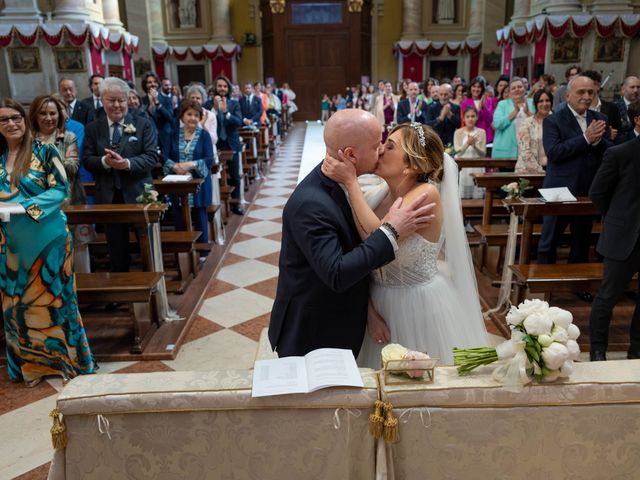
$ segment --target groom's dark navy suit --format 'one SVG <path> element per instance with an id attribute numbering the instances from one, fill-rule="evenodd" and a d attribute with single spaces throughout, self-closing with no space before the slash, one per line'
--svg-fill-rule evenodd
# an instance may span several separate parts
<path id="1" fill-rule="evenodd" d="M 326 347 L 351 349 L 356 357 L 359 353 L 366 327 L 370 272 L 394 259 L 393 246 L 384 232 L 376 229 L 364 242 L 360 239 L 353 220 L 351 209 L 342 188 L 323 174 L 319 165 L 300 183 L 286 204 L 283 214 L 283 232 L 279 266 L 279 280 L 269 328 L 269 340 L 280 356 L 304 355 L 314 349 Z"/>

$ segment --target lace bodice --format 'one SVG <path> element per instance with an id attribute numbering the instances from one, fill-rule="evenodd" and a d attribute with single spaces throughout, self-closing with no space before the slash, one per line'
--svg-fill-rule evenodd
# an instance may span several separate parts
<path id="1" fill-rule="evenodd" d="M 431 242 L 418 234 L 414 233 L 400 242 L 395 260 L 384 266 L 372 272 L 372 279 L 374 283 L 385 286 L 402 287 L 428 283 L 438 271 L 437 263 L 439 244 Z"/>

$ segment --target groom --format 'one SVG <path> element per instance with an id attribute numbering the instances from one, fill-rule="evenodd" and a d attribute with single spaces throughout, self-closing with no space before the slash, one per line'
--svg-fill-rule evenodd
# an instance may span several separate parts
<path id="1" fill-rule="evenodd" d="M 361 241 L 355 226 L 350 205 L 341 186 L 324 175 L 319 164 L 297 187 L 286 204 L 283 214 L 283 232 L 279 266 L 279 280 L 269 328 L 269 341 L 280 357 L 305 354 L 318 348 L 328 347 L 351 349 L 357 357 L 363 340 L 367 319 L 369 291 L 369 273 L 394 259 L 398 239 L 429 223 L 432 205 L 421 207 L 427 196 L 421 196 L 405 208 L 399 208 L 399 202 L 395 203 L 383 220 L 381 227 L 372 232 L 365 241 Z M 340 149 L 355 164 L 357 175 L 373 172 L 383 151 L 381 143 L 382 127 L 375 117 L 366 111 L 355 109 L 347 109 L 336 112 L 325 125 L 324 138 L 328 153 L 336 159 Z"/>

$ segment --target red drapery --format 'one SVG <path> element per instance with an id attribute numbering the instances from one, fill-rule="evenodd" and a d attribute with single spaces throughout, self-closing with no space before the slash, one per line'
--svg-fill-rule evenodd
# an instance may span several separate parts
<path id="1" fill-rule="evenodd" d="M 534 55 L 534 59 L 533 64 L 545 64 L 546 58 L 546 51 L 547 41 L 546 37 L 544 37 L 535 43 Z"/>
<path id="2" fill-rule="evenodd" d="M 211 58 L 212 78 L 214 79 L 220 75 L 224 75 L 225 76 L 233 81 L 232 74 L 232 60 L 228 59 L 223 56 L 218 56 L 212 59 Z"/>
<path id="3" fill-rule="evenodd" d="M 402 78 L 409 79 L 413 81 L 420 82 L 423 80 L 423 56 L 421 56 L 416 53 L 413 53 L 408 56 L 403 57 L 403 67 Z"/>
<path id="4" fill-rule="evenodd" d="M 131 55 L 128 52 L 124 51 L 122 52 L 123 60 L 123 77 L 128 80 L 133 81 L 133 68 Z"/>
<path id="5" fill-rule="evenodd" d="M 512 46 L 513 45 L 509 44 L 504 49 L 502 74 L 510 77 L 511 73 L 512 50 Z"/>
<path id="6" fill-rule="evenodd" d="M 470 71 L 469 78 L 473 78 L 477 77 L 479 73 L 480 55 L 479 53 L 475 53 L 477 54 L 472 54 L 470 58 Z"/>
<path id="7" fill-rule="evenodd" d="M 90 45 L 90 54 L 92 69 L 92 74 L 97 74 L 104 75 L 105 71 L 103 62 L 102 57 L 102 53 L 100 49 L 96 47 L 92 42 Z"/>

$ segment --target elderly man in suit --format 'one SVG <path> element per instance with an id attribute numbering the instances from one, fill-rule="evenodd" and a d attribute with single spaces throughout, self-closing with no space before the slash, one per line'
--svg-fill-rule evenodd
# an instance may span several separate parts
<path id="1" fill-rule="evenodd" d="M 590 340 L 591 346 L 590 357 L 592 361 L 606 360 L 609 327 L 613 309 L 619 298 L 631 281 L 634 274 L 640 271 L 640 185 L 640 165 L 638 161 L 638 151 L 640 151 L 640 99 L 628 105 L 628 114 L 635 128 L 632 132 L 633 138 L 625 143 L 611 148 L 605 153 L 602 164 L 593 181 L 589 194 L 593 202 L 604 217 L 602 233 L 599 238 L 597 250 L 604 258 L 604 272 L 602 284 L 594 300 L 590 317 Z M 630 347 L 628 353 L 628 359 L 640 359 L 640 292 L 637 293 L 635 309 L 630 326 Z"/>
<path id="2" fill-rule="evenodd" d="M 59 92 L 67 106 L 68 117 L 80 123 L 85 126 L 93 120 L 93 111 L 84 103 L 77 99 L 77 91 L 75 83 L 72 79 L 62 77 L 58 84 Z"/>
<path id="3" fill-rule="evenodd" d="M 401 99 L 398 103 L 396 116 L 398 124 L 416 122 L 426 124 L 428 107 L 427 103 L 423 100 L 418 98 L 419 90 L 419 85 L 415 82 L 410 82 L 407 88 L 408 98 Z"/>
<path id="4" fill-rule="evenodd" d="M 452 94 L 452 89 L 451 85 L 447 83 L 443 83 L 438 88 L 438 101 L 434 101 L 429 107 L 426 122 L 426 124 L 432 127 L 438 134 L 445 145 L 452 144 L 455 130 L 461 127 L 460 111 L 458 106 L 450 102 Z"/>
<path id="5" fill-rule="evenodd" d="M 86 168 L 95 176 L 96 185 L 95 196 L 95 203 L 109 204 L 136 203 L 136 198 L 143 192 L 145 183 L 152 183 L 151 172 L 158 160 L 157 151 L 157 139 L 150 121 L 143 117 L 128 113 L 127 100 L 130 88 L 123 80 L 116 78 L 106 78 L 102 84 L 100 92 L 106 115 L 88 125 L 85 132 L 84 155 Z M 129 271 L 129 226 L 125 224 L 109 224 L 105 229 L 107 237 L 112 271 L 120 272 Z"/>
<path id="6" fill-rule="evenodd" d="M 254 90 L 253 85 L 248 81 L 244 86 L 244 96 L 240 98 L 240 106 L 242 114 L 242 121 L 244 126 L 259 126 L 261 122 L 260 122 L 263 111 L 262 97 L 259 95 L 254 94 Z"/>
<path id="7" fill-rule="evenodd" d="M 570 81 L 567 87 L 567 105 L 554 114 L 545 118 L 543 125 L 543 145 L 548 159 L 547 172 L 544 182 L 544 188 L 567 187 L 574 196 L 586 196 L 596 173 L 601 163 L 604 152 L 611 144 L 607 127 L 607 119 L 605 115 L 589 109 L 595 94 L 594 80 L 582 75 L 578 75 Z M 592 218 L 583 216 L 569 217 L 546 216 L 543 220 L 543 229 L 538 248 L 538 263 L 556 263 L 556 248 L 567 225 L 571 223 L 571 248 L 568 262 L 575 263 L 586 262 L 588 258 L 589 242 L 592 226 Z"/>

